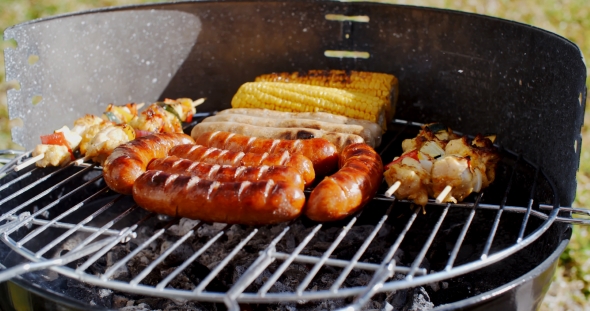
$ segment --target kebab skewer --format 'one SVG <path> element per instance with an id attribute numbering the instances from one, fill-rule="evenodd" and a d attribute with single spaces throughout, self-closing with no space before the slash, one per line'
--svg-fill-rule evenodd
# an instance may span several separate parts
<path id="1" fill-rule="evenodd" d="M 83 157 L 80 162 L 90 159 L 101 164 L 115 147 L 138 137 L 160 132 L 177 133 L 182 132 L 181 122 L 191 122 L 197 106 L 204 102 L 204 98 L 194 101 L 187 98 L 180 98 L 175 100 L 169 99 L 152 104 L 139 114 L 138 110 L 145 104 L 138 104 L 132 103 L 120 106 L 109 104 L 101 117 L 89 114 L 76 120 L 71 130 L 66 126 L 59 129 L 52 134 L 40 136 L 42 143 L 33 150 L 31 158 L 15 167 L 16 172 L 34 163 L 41 167 L 66 165 L 75 159 L 74 152 L 78 150 Z"/>
<path id="2" fill-rule="evenodd" d="M 461 201 L 472 192 L 479 192 L 493 181 L 495 177 L 495 168 L 499 158 L 499 154 L 492 141 L 495 137 L 485 137 L 479 134 L 472 140 L 459 136 L 446 127 L 438 123 L 423 126 L 416 138 L 404 140 L 402 144 L 403 154 L 386 166 L 384 176 L 390 188 L 385 195 L 395 192 L 397 198 L 413 200 L 416 204 L 424 206 L 428 201 L 428 197 L 435 197 L 438 202 L 454 202 Z"/>

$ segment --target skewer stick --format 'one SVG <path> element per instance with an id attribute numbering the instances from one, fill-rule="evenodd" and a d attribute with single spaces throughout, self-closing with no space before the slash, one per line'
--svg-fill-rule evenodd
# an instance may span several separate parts
<path id="1" fill-rule="evenodd" d="M 43 153 L 42 153 L 23 162 L 15 167 L 14 170 L 15 171 L 17 172 L 27 167 L 44 158 L 45 154 Z"/>
<path id="2" fill-rule="evenodd" d="M 204 103 L 206 99 L 207 98 L 202 98 L 198 99 L 194 101 L 193 100 L 192 106 L 195 107 L 196 107 Z"/>
<path id="3" fill-rule="evenodd" d="M 77 159 L 74 161 L 74 165 L 78 165 L 78 166 L 82 164 L 90 159 L 90 157 L 84 157 L 82 158 Z"/>
<path id="4" fill-rule="evenodd" d="M 435 203 L 442 203 L 444 199 L 445 199 L 452 189 L 452 187 L 448 185 L 443 189 L 443 190 L 437 197 L 435 201 L 437 202 Z"/>
<path id="5" fill-rule="evenodd" d="M 401 182 L 400 181 L 396 181 L 384 194 L 385 196 L 390 197 L 397 191 L 401 184 Z"/>

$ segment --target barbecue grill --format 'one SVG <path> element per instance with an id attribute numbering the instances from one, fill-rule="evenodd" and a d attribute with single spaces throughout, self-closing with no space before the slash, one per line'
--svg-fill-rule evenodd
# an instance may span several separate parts
<path id="1" fill-rule="evenodd" d="M 575 193 L 586 92 L 586 71 L 580 51 L 574 44 L 556 35 L 525 25 L 488 17 L 444 10 L 379 4 L 307 1 L 279 2 L 218 1 L 157 4 L 95 10 L 29 22 L 7 29 L 4 36 L 17 40 L 18 48 L 5 50 L 8 81 L 18 80 L 21 89 L 8 91 L 10 117 L 24 122 L 12 131 L 14 141 L 31 150 L 41 134 L 49 133 L 87 113 L 101 114 L 105 103 L 146 102 L 179 97 L 208 98 L 186 131 L 203 118 L 227 107 L 238 86 L 262 73 L 331 68 L 395 73 L 401 84 L 396 116 L 378 149 L 385 163 L 401 153 L 401 140 L 415 136 L 421 124 L 439 120 L 465 134 L 496 132 L 502 156 L 493 185 L 458 204 L 438 204 L 432 200 L 424 209 L 384 195 L 386 184 L 363 211 L 341 222 L 320 224 L 303 218 L 284 224 L 258 227 L 206 223 L 151 214 L 137 207 L 131 198 L 115 194 L 105 186 L 99 166 L 78 161 L 62 168 L 15 168 L 31 157 L 29 151 L 18 155 L 0 170 L 0 264 L 5 268 L 0 277 L 13 277 L 0 308 L 15 307 L 14 285 L 52 302 L 75 308 L 141 306 L 164 309 L 175 305 L 188 309 L 244 308 L 301 309 L 498 309 L 534 309 L 539 305 L 555 268 L 555 262 L 569 240 L 572 223 L 588 223 L 570 217 L 571 212 L 589 215 L 588 211 L 570 208 Z M 28 61 L 32 55 L 39 57 L 35 64 Z"/>

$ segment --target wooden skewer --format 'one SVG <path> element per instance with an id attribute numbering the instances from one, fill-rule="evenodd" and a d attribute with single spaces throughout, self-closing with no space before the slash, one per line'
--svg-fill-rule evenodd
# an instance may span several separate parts
<path id="1" fill-rule="evenodd" d="M 450 192 L 452 189 L 452 187 L 448 185 L 443 189 L 443 190 L 437 197 L 435 201 L 437 202 L 435 203 L 442 203 L 447 196 Z"/>
<path id="2" fill-rule="evenodd" d="M 390 197 L 397 191 L 401 184 L 401 182 L 400 181 L 396 181 L 384 194 L 385 196 Z"/>
<path id="3" fill-rule="evenodd" d="M 74 162 L 73 160 L 74 164 L 74 165 L 78 165 L 78 166 L 82 164 L 90 159 L 90 157 L 84 157 L 82 158 L 76 159 Z"/>
<path id="4" fill-rule="evenodd" d="M 205 102 L 206 98 L 202 98 L 198 99 L 194 101 L 193 100 L 192 106 L 195 107 L 199 106 L 200 105 Z"/>
<path id="5" fill-rule="evenodd" d="M 42 153 L 23 162 L 15 167 L 14 170 L 15 171 L 17 172 L 27 167 L 44 158 L 44 153 Z"/>

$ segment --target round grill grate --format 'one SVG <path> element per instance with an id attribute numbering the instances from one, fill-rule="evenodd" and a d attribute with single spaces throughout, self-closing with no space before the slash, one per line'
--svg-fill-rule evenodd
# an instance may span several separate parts
<path id="1" fill-rule="evenodd" d="M 0 181 L 0 237 L 7 246 L 33 263 L 17 265 L 0 273 L 4 279 L 39 269 L 48 268 L 67 277 L 104 288 L 145 295 L 178 299 L 223 302 L 235 310 L 240 303 L 300 302 L 351 297 L 347 302 L 355 309 L 360 309 L 377 293 L 394 291 L 445 281 L 501 261 L 525 248 L 537 239 L 556 221 L 570 222 L 571 218 L 559 217 L 559 211 L 578 211 L 559 207 L 556 201 L 556 191 L 539 166 L 507 150 L 502 150 L 502 159 L 498 166 L 496 181 L 480 194 L 474 194 L 459 204 L 438 204 L 431 200 L 425 208 L 417 207 L 410 202 L 384 196 L 386 185 L 362 212 L 342 222 L 319 225 L 303 218 L 285 224 L 259 227 L 205 223 L 150 214 L 135 205 L 130 197 L 113 194 L 104 184 L 100 170 L 92 164 L 51 169 L 29 168 L 16 172 L 10 170 L 30 154 L 25 154 L 2 168 L 4 176 Z M 416 134 L 421 124 L 395 119 L 379 151 L 386 163 L 401 152 L 401 141 Z"/>

